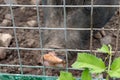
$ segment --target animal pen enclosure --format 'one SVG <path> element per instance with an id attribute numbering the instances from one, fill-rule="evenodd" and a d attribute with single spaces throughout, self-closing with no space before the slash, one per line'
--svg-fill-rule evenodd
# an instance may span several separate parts
<path id="1" fill-rule="evenodd" d="M 97 53 L 96 49 L 100 47 L 103 44 L 110 44 L 113 48 L 114 57 L 119 57 L 120 51 L 120 40 L 119 36 L 120 22 L 120 16 L 119 9 L 120 5 L 118 4 L 114 5 L 112 4 L 98 5 L 94 5 L 95 0 L 91 0 L 89 4 L 80 4 L 82 5 L 77 4 L 71 5 L 67 4 L 67 0 L 63 0 L 61 4 L 47 4 L 47 0 L 0 0 L 0 52 L 0 79 L 3 80 L 56 80 L 56 79 L 59 75 L 59 71 L 63 70 L 64 71 L 69 71 L 73 73 L 76 77 L 80 77 L 77 75 L 79 75 L 81 70 L 75 69 L 72 68 L 71 65 L 76 58 L 71 60 L 68 59 L 69 50 L 71 52 L 87 52 L 91 53 L 92 52 L 96 54 L 96 56 L 102 57 L 102 58 L 106 57 L 106 55 L 98 53 Z M 78 49 L 71 45 L 75 48 L 57 48 L 59 47 L 53 48 L 44 47 L 43 41 L 45 36 L 43 36 L 44 29 L 45 30 L 56 30 L 59 34 L 59 31 L 63 31 L 64 35 L 64 42 L 67 44 L 71 44 L 73 43 L 68 43 L 68 39 L 67 36 L 69 31 L 90 31 L 90 36 L 89 34 L 90 39 L 88 41 L 88 45 L 81 45 L 86 48 L 82 49 L 82 48 Z M 90 23 L 89 27 L 85 28 L 83 26 L 78 28 L 74 27 L 69 27 L 67 23 L 67 15 L 72 13 L 68 13 L 66 8 L 84 8 L 84 7 L 89 10 L 90 8 L 90 13 L 88 13 L 90 16 Z M 65 56 L 66 63 L 64 68 L 58 67 L 44 66 L 46 65 L 41 64 L 41 56 L 43 56 L 45 50 L 50 51 L 65 52 L 63 53 L 66 53 L 61 56 Z M 94 24 L 94 19 L 97 17 L 93 17 L 94 8 L 97 8 L 95 7 L 106 8 L 110 8 L 114 7 L 118 9 L 116 11 L 115 13 L 109 21 L 105 24 L 103 28 L 94 27 L 93 22 Z M 59 24 L 63 26 L 61 27 L 58 26 L 54 27 L 50 26 L 45 26 L 46 15 L 46 11 L 43 9 L 47 10 L 47 8 L 62 8 L 63 20 L 63 24 Z M 104 31 L 102 36 L 98 35 L 97 34 L 97 39 L 93 37 L 94 31 Z M 60 22 L 56 20 L 55 24 Z M 75 35 L 76 34 L 72 35 L 74 37 Z M 58 19 L 61 18 L 60 16 Z M 50 20 L 47 21 L 51 22 Z M 52 38 L 52 35 L 48 35 L 51 36 Z"/>

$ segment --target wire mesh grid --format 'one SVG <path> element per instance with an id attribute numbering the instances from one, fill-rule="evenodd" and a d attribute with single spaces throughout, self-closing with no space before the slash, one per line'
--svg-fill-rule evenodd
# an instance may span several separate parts
<path id="1" fill-rule="evenodd" d="M 46 50 L 53 51 L 51 50 L 60 51 L 65 51 L 66 59 L 66 64 L 67 62 L 65 70 L 76 70 L 78 69 L 74 69 L 70 67 L 69 68 L 68 60 L 69 62 L 68 57 L 68 51 L 90 52 L 97 52 L 97 51 L 93 49 L 93 31 L 96 30 L 101 30 L 101 28 L 93 28 L 93 9 L 96 7 L 115 7 L 119 8 L 120 6 L 120 5 L 95 5 L 93 4 L 94 0 L 91 0 L 91 1 L 90 5 L 66 5 L 66 0 L 63 0 L 63 4 L 61 5 L 49 5 L 43 4 L 47 1 L 46 0 L 42 0 L 42 4 L 40 6 L 39 1 L 40 0 L 36 0 L 34 5 L 30 5 L 26 4 L 25 5 L 19 4 L 11 4 L 13 3 L 12 1 L 14 0 L 6 0 L 3 2 L 8 1 L 10 1 L 4 4 L 1 4 L 0 7 L 8 7 L 10 11 L 12 23 L 12 26 L 0 26 L 0 29 L 13 29 L 13 31 L 15 42 L 15 47 L 2 47 L 1 45 L 0 49 L 16 50 L 17 52 L 17 53 L 19 64 L 10 64 L 8 63 L 4 64 L 0 64 L 1 67 L 18 67 L 20 70 L 20 74 L 24 75 L 24 71 L 23 68 L 42 68 L 42 74 L 40 74 L 46 76 L 46 68 L 55 69 L 62 69 L 64 68 L 51 67 L 47 67 L 43 65 L 42 66 L 36 65 L 38 66 L 34 65 L 24 65 L 22 62 L 20 51 L 21 50 L 29 50 L 27 51 L 31 50 L 35 51 L 36 50 L 40 50 L 43 56 L 44 54 L 43 50 L 44 51 Z M 90 49 L 80 50 L 82 49 L 66 49 L 68 48 L 60 49 L 44 48 L 42 43 L 43 39 L 41 39 L 45 36 L 42 36 L 42 30 L 63 30 L 64 32 L 64 37 L 66 45 L 67 43 L 67 31 L 69 30 L 76 31 L 74 30 L 79 31 L 86 30 L 90 30 Z M 91 21 L 90 23 L 90 27 L 88 28 L 70 28 L 67 26 L 67 22 L 66 17 L 67 19 L 67 13 L 66 8 L 72 8 L 70 7 L 76 8 L 89 7 L 91 8 L 90 17 Z M 38 8 L 54 8 L 53 7 L 58 8 L 60 8 L 58 7 L 63 8 L 63 12 L 64 18 L 63 23 L 64 23 L 62 28 L 56 27 L 57 28 L 52 28 L 45 26 L 46 27 L 42 26 L 41 27 L 40 21 L 41 17 L 40 16 L 39 10 L 41 10 Z M 32 7 L 36 8 L 35 11 L 36 9 L 37 23 L 37 27 L 19 26 L 21 27 L 17 26 L 16 25 L 14 10 L 14 7 L 26 7 L 24 8 L 28 7 L 26 8 Z M 35 47 L 31 48 L 27 47 L 20 47 L 19 45 L 18 38 L 16 32 L 17 34 L 17 29 L 21 29 L 26 30 L 24 29 L 31 30 L 38 30 L 39 38 L 39 47 Z M 115 31 L 117 32 L 117 36 L 116 40 L 115 49 L 113 52 L 114 53 L 118 53 L 120 52 L 118 48 L 119 42 L 119 33 L 120 29 L 119 31 L 120 24 L 118 28 L 106 28 L 103 30 L 108 31 Z"/>

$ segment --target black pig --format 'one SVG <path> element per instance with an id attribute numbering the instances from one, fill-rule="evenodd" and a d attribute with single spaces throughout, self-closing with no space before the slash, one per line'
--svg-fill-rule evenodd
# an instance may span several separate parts
<path id="1" fill-rule="evenodd" d="M 86 30 L 67 30 L 66 33 L 66 41 L 65 38 L 65 31 L 63 30 L 44 30 L 43 33 L 43 44 L 44 48 L 64 49 L 66 48 L 69 49 L 83 49 L 85 44 L 89 42 L 90 35 L 90 31 Z M 80 7 L 74 8 L 66 7 L 66 26 L 68 28 L 90 28 L 91 22 L 91 7 Z M 45 16 L 45 26 L 47 26 L 49 28 L 64 28 L 64 8 L 60 7 L 51 7 L 49 8 L 44 8 Z M 117 8 L 113 7 L 94 7 L 93 10 L 93 27 L 96 28 L 100 28 L 104 27 L 104 26 L 110 19 L 114 14 Z M 65 0 L 66 5 L 89 5 L 91 4 L 91 0 Z M 94 0 L 93 4 L 96 5 L 113 5 L 118 4 L 118 1 L 120 0 Z M 45 4 L 48 5 L 63 5 L 63 0 L 45 0 Z M 71 55 L 70 53 L 68 56 L 70 59 L 69 55 Z"/>

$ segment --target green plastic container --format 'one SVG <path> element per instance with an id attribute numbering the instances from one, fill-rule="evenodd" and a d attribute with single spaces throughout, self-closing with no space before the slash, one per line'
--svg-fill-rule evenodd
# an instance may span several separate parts
<path id="1" fill-rule="evenodd" d="M 0 80 L 56 80 L 57 78 L 58 77 L 48 76 L 42 76 L 32 75 L 28 75 L 14 74 L 0 74 Z M 104 79 L 92 79 L 95 80 L 106 80 Z M 79 80 L 81 79 L 77 79 L 75 80 Z"/>
<path id="2" fill-rule="evenodd" d="M 57 78 L 58 77 L 53 77 L 43 76 L 29 75 L 25 75 L 17 74 L 1 74 L 0 76 L 0 80 L 56 80 Z"/>

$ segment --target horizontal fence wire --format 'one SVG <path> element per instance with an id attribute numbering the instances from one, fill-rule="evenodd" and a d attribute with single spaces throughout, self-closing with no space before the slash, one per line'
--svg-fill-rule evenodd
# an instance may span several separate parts
<path id="1" fill-rule="evenodd" d="M 53 28 L 45 27 L 41 27 L 40 29 L 43 30 L 91 30 L 91 28 Z M 6 27 L 0 26 L 0 29 L 15 29 L 13 28 L 20 29 L 28 29 L 35 30 L 39 30 L 39 29 L 39 27 L 8 27 L 10 26 Z M 108 28 L 101 29 L 103 28 L 93 28 L 93 30 L 104 30 L 108 31 L 112 30 L 110 31 L 118 30 L 118 29 L 112 28 L 108 29 Z M 120 30 L 120 29 L 119 29 L 119 30 Z"/>
<path id="2" fill-rule="evenodd" d="M 70 51 L 77 52 L 75 51 L 80 52 L 90 52 L 89 48 L 88 50 L 86 49 L 87 50 L 75 49 L 57 49 L 45 48 L 29 48 L 19 47 L 19 50 L 39 50 L 50 51 L 48 50 L 53 51 L 51 50 L 58 51 L 67 51 L 65 50 Z M 0 49 L 5 49 L 12 50 L 16 50 L 18 48 L 14 47 L 0 47 Z M 97 50 L 93 50 L 92 52 L 98 52 L 99 53 Z M 112 51 L 112 53 L 115 53 L 115 51 Z M 118 52 L 120 53 L 119 49 Z"/>
<path id="3" fill-rule="evenodd" d="M 69 8 L 74 7 L 76 8 L 77 7 L 92 7 L 92 5 L 65 5 L 65 7 L 71 7 Z M 15 7 L 36 7 L 36 5 L 21 5 L 17 4 L 16 6 L 16 4 L 12 4 L 11 6 L 14 8 Z M 64 5 L 38 5 L 38 7 L 48 7 L 46 8 L 55 7 L 64 7 Z M 120 7 L 119 5 L 114 5 L 110 4 L 112 5 L 93 5 L 93 7 Z M 9 4 L 5 5 L 7 4 L 0 4 L 0 8 L 1 6 L 5 7 L 9 7 L 10 5 Z"/>
<path id="4" fill-rule="evenodd" d="M 33 68 L 33 69 L 37 68 L 41 69 L 39 68 L 43 69 L 44 67 L 45 66 L 38 66 L 26 65 L 22 65 L 22 68 Z M 16 65 L 12 64 L 0 64 L 1 67 L 15 67 L 19 68 L 21 66 L 16 64 L 14 64 Z M 45 68 L 52 69 L 64 69 L 66 68 L 60 67 L 54 67 L 46 66 Z M 67 69 L 70 70 L 84 70 L 82 69 L 76 69 L 68 67 Z"/>

